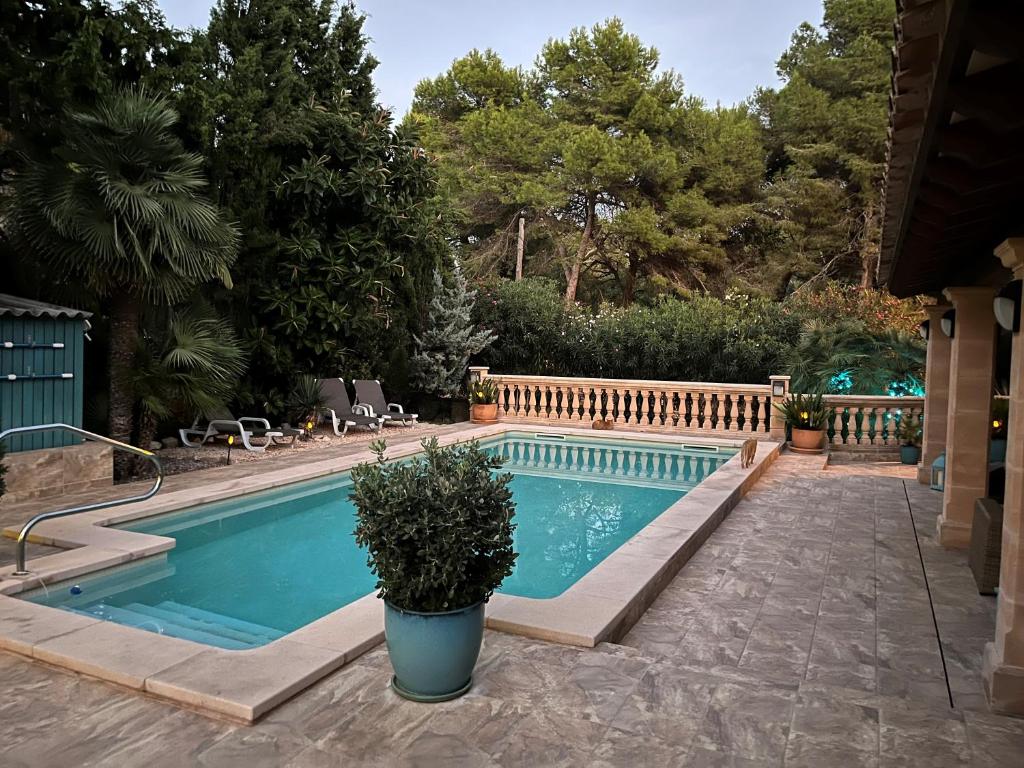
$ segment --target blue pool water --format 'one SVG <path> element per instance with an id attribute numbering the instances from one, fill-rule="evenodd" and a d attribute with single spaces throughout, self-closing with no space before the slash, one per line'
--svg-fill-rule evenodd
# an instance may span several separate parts
<path id="1" fill-rule="evenodd" d="M 230 649 L 255 647 L 274 640 L 373 591 L 376 582 L 366 563 L 366 553 L 354 543 L 355 510 L 348 498 L 349 476 L 341 474 L 129 524 L 125 529 L 174 537 L 177 545 L 168 554 L 28 595 L 33 601 Z M 505 470 L 514 474 L 511 486 L 516 506 L 515 548 L 520 553 L 514 572 L 501 587 L 504 594 L 547 599 L 559 595 L 736 452 L 609 440 L 558 439 L 513 433 L 484 446 L 506 458 Z"/>

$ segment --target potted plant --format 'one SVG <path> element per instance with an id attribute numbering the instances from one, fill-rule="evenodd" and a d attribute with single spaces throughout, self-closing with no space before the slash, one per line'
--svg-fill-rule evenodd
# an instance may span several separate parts
<path id="1" fill-rule="evenodd" d="M 920 445 L 922 437 L 922 429 L 920 422 L 909 416 L 901 419 L 896 433 L 900 443 L 901 462 L 906 465 L 916 465 L 920 459 Z"/>
<path id="2" fill-rule="evenodd" d="M 320 381 L 314 376 L 307 374 L 302 374 L 297 378 L 289 395 L 287 405 L 290 415 L 297 420 L 298 428 L 302 430 L 302 440 L 308 440 L 312 438 L 314 428 L 319 423 L 320 417 L 326 408 L 326 398 L 323 393 Z"/>
<path id="3" fill-rule="evenodd" d="M 407 462 L 385 463 L 385 442 L 377 441 L 371 445 L 378 461 L 353 468 L 351 496 L 357 511 L 356 542 L 368 550 L 368 563 L 377 577 L 378 596 L 385 602 L 385 639 L 394 671 L 391 687 L 402 696 L 417 701 L 445 701 L 468 692 L 483 636 L 485 602 L 512 571 L 517 554 L 513 551 L 514 504 L 509 486 L 511 474 L 494 474 L 504 460 L 481 449 L 476 442 L 440 448 L 435 438 L 423 441 L 424 454 Z"/>
<path id="4" fill-rule="evenodd" d="M 827 429 L 834 416 L 834 410 L 823 403 L 823 395 L 819 393 L 810 395 L 798 394 L 790 394 L 781 404 L 775 404 L 776 408 L 784 418 L 790 430 L 792 448 L 799 450 L 820 450 L 823 446 Z"/>
<path id="5" fill-rule="evenodd" d="M 498 388 L 494 380 L 490 378 L 485 378 L 470 383 L 470 418 L 472 423 L 485 424 L 492 424 L 498 421 L 498 407 L 497 402 Z"/>

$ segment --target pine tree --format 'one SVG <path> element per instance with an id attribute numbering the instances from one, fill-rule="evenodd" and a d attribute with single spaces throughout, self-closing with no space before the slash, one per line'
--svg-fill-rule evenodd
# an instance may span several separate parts
<path id="1" fill-rule="evenodd" d="M 415 337 L 416 351 L 411 361 L 413 383 L 423 391 L 449 397 L 456 395 L 462 386 L 470 357 L 482 351 L 497 338 L 490 330 L 475 330 L 471 316 L 477 292 L 467 290 L 467 283 L 460 269 L 455 269 L 451 285 L 446 286 L 439 271 L 434 272 L 434 293 L 431 301 L 427 328 L 421 336 Z"/>

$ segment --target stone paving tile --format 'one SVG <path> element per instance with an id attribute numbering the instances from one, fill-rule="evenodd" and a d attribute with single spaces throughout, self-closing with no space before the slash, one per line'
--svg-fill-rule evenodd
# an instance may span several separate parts
<path id="1" fill-rule="evenodd" d="M 225 723 L 15 656 L 1 653 L 0 740 L 3 766 L 292 766 L 299 768 L 330 766 L 737 766 L 853 766 L 1024 766 L 1024 721 L 989 715 L 979 694 L 980 650 L 994 632 L 994 600 L 977 596 L 962 553 L 945 552 L 932 541 L 939 496 L 898 476 L 878 475 L 864 461 L 824 471 L 803 457 L 782 456 L 667 588 L 622 642 L 582 650 L 487 631 L 472 692 L 458 700 L 433 706 L 404 701 L 387 688 L 390 670 L 385 649 L 375 649 L 281 706 L 251 728 Z M 915 524 L 928 574 L 957 709 L 951 710 L 915 535 Z"/>

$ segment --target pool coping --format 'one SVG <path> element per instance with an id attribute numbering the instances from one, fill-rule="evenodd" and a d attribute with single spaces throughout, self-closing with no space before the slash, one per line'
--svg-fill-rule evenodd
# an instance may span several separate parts
<path id="1" fill-rule="evenodd" d="M 266 645 L 246 650 L 227 650 L 88 617 L 13 597 L 22 592 L 147 558 L 165 556 L 175 539 L 107 527 L 342 472 L 375 456 L 368 450 L 346 456 L 175 491 L 140 503 L 43 522 L 34 529 L 29 541 L 72 549 L 30 561 L 31 577 L 13 577 L 11 566 L 0 570 L 0 648 L 248 724 L 300 691 L 383 641 L 383 605 L 373 592 Z M 752 466 L 743 469 L 738 452 L 556 598 L 541 599 L 495 594 L 486 608 L 486 625 L 492 629 L 554 642 L 587 647 L 621 638 L 778 455 L 780 443 L 759 439 Z M 554 434 L 601 439 L 695 445 L 740 446 L 743 441 L 729 436 L 700 438 L 668 433 L 616 431 L 597 435 L 590 429 L 500 423 L 474 427 L 437 438 L 442 445 L 515 433 Z M 388 458 L 403 458 L 422 450 L 416 442 L 389 448 Z"/>

